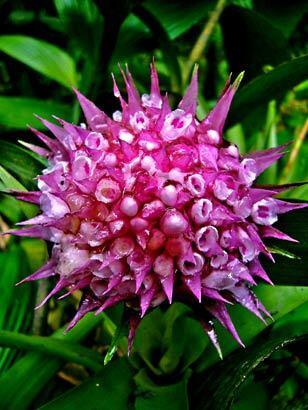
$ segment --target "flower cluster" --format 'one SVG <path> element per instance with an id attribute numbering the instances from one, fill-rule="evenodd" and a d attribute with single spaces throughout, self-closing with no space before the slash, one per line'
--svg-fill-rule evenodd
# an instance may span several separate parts
<path id="1" fill-rule="evenodd" d="M 254 185 L 257 176 L 282 156 L 284 146 L 242 156 L 236 146 L 223 140 L 222 133 L 225 120 L 239 81 L 228 82 L 218 103 L 202 122 L 195 118 L 197 98 L 197 73 L 195 72 L 187 92 L 175 110 L 170 107 L 167 96 L 161 96 L 156 69 L 151 66 L 151 93 L 139 96 L 129 71 L 122 72 L 129 100 L 124 100 L 114 80 L 114 94 L 120 101 L 121 111 L 115 111 L 111 119 L 76 90 L 87 124 L 77 126 L 59 119 L 60 127 L 41 118 L 42 122 L 56 138 L 52 139 L 37 130 L 32 130 L 48 149 L 32 146 L 33 150 L 48 158 L 49 166 L 38 178 L 38 192 L 15 192 L 17 198 L 39 204 L 42 214 L 19 224 L 24 226 L 12 232 L 17 235 L 38 237 L 53 242 L 52 255 L 47 264 L 25 280 L 33 280 L 55 276 L 58 280 L 53 290 L 42 303 L 61 290 L 66 289 L 65 296 L 77 290 L 83 290 L 83 299 L 70 327 L 89 311 L 100 312 L 111 306 L 123 301 L 142 317 L 147 310 L 166 301 L 170 303 L 183 292 L 189 294 L 229 330 L 236 340 L 241 342 L 227 312 L 226 303 L 238 302 L 263 320 L 268 313 L 250 289 L 258 278 L 271 282 L 258 260 L 260 255 L 273 259 L 262 240 L 266 237 L 293 240 L 272 226 L 280 214 L 302 206 L 284 202 L 274 197 L 280 189 L 265 189 Z M 219 349 L 214 330 L 208 322 L 204 326 L 213 342 Z"/>

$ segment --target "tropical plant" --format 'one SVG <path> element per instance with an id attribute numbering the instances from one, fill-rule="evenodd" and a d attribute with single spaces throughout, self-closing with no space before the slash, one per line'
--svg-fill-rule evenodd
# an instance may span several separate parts
<path id="1" fill-rule="evenodd" d="M 257 178 L 257 184 L 270 191 L 276 185 L 283 185 L 278 198 L 304 204 L 308 199 L 307 130 L 308 62 L 305 25 L 308 9 L 305 1 L 222 0 L 208 1 L 119 0 L 115 2 L 95 0 L 55 0 L 46 4 L 15 1 L 1 1 L 2 25 L 0 40 L 0 126 L 1 130 L 0 169 L 0 227 L 3 232 L 13 229 L 16 223 L 35 217 L 39 209 L 32 195 L 37 186 L 36 178 L 47 166 L 46 151 L 27 127 L 36 128 L 38 136 L 45 128 L 36 115 L 56 124 L 58 117 L 79 126 L 84 120 L 73 87 L 111 115 L 118 110 L 111 73 L 115 74 L 120 92 L 125 96 L 125 82 L 118 73 L 127 63 L 134 76 L 137 87 L 143 95 L 149 88 L 148 69 L 154 58 L 162 93 L 168 91 L 170 105 L 175 109 L 188 86 L 196 63 L 199 67 L 199 84 L 197 117 L 200 121 L 212 110 L 231 72 L 245 74 L 235 96 L 224 130 L 224 137 L 250 159 L 252 151 L 271 149 L 281 156 L 276 147 L 286 144 L 286 154 Z M 238 305 L 227 308 L 245 348 L 240 347 L 219 323 L 214 322 L 223 360 L 219 356 L 198 321 L 205 313 L 185 299 L 168 304 L 166 300 L 158 307 L 149 310 L 137 328 L 131 352 L 128 357 L 129 312 L 123 301 L 98 315 L 89 312 L 68 333 L 64 331 L 82 299 L 82 292 L 77 289 L 63 301 L 53 296 L 41 309 L 33 309 L 48 295 L 55 283 L 54 278 L 14 286 L 46 263 L 52 247 L 39 239 L 0 235 L 1 286 L 0 331 L 0 407 L 8 410 L 85 408 L 90 409 L 243 409 L 304 409 L 307 404 L 307 324 L 308 300 L 307 261 L 308 249 L 307 208 L 279 217 L 278 229 L 297 239 L 299 243 L 265 239 L 266 247 L 274 256 L 275 264 L 262 259 L 262 263 L 274 285 L 259 284 L 255 293 L 273 319 L 263 322 Z M 167 202 L 173 191 L 169 188 Z"/>

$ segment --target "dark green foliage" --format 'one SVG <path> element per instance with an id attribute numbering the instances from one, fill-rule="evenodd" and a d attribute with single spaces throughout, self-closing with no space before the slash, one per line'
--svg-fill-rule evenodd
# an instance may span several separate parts
<path id="1" fill-rule="evenodd" d="M 291 141 L 289 153 L 259 179 L 260 184 L 308 182 L 308 145 L 305 134 L 308 109 L 307 2 L 302 0 L 212 0 L 208 1 L 118 0 L 55 0 L 51 2 L 23 2 L 15 0 L 0 2 L 1 21 L 0 56 L 0 230 L 7 230 L 17 222 L 35 215 L 38 207 L 15 200 L 7 195 L 7 190 L 33 190 L 36 185 L 35 178 L 45 166 L 45 160 L 24 148 L 29 143 L 38 143 L 26 125 L 42 128 L 34 113 L 53 121 L 51 114 L 76 123 L 83 121 L 71 87 L 75 86 L 110 114 L 118 108 L 112 93 L 111 71 L 118 75 L 118 64 L 128 63 L 142 93 L 148 89 L 148 67 L 154 56 L 160 76 L 162 92 L 168 91 L 171 103 L 177 102 L 187 86 L 195 62 L 199 64 L 199 98 L 198 117 L 202 117 L 213 106 L 231 70 L 235 77 L 245 69 L 245 78 L 235 97 L 226 129 L 226 138 L 238 145 L 243 153 L 255 149 L 264 149 Z M 0 236 L 0 287 L 1 291 L 0 334 L 0 409 L 13 410 L 42 409 L 141 410 L 235 409 L 304 409 L 308 400 L 305 388 L 307 384 L 308 243 L 307 210 L 300 210 L 280 218 L 278 228 L 299 240 L 299 244 L 267 241 L 276 259 L 276 265 L 263 261 L 270 277 L 277 286 L 260 285 L 256 292 L 275 320 L 263 323 L 239 306 L 231 306 L 230 312 L 239 334 L 248 349 L 242 350 L 224 329 L 218 326 L 218 334 L 224 358 L 222 362 L 196 319 L 200 313 L 181 303 L 161 307 L 149 313 L 139 326 L 131 355 L 127 358 L 127 311 L 119 306 L 98 317 L 89 315 L 65 336 L 65 324 L 71 317 L 80 298 L 78 293 L 66 301 L 53 300 L 42 310 L 34 311 L 34 307 L 47 293 L 51 282 L 14 287 L 16 283 L 40 267 L 47 258 L 46 245 L 41 241 Z M 281 195 L 290 199 L 308 201 L 308 184 L 301 184 Z"/>

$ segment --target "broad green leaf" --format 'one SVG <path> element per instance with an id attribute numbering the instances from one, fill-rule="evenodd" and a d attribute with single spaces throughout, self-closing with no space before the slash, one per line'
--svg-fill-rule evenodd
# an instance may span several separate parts
<path id="1" fill-rule="evenodd" d="M 191 312 L 190 308 L 183 304 L 179 303 L 173 303 L 164 314 L 161 309 L 155 309 L 142 320 L 137 330 L 134 342 L 132 359 L 137 362 L 135 366 L 139 368 L 144 366 L 144 364 L 156 375 L 162 375 L 167 368 L 169 363 L 168 359 L 171 355 L 179 362 L 181 353 L 183 352 L 184 348 L 180 349 L 177 356 L 175 352 L 169 351 L 174 340 L 173 333 L 174 324 L 181 318 Z M 163 364 L 166 367 L 160 367 L 159 362 L 163 358 Z M 168 355 L 164 359 L 164 354 Z"/>
<path id="2" fill-rule="evenodd" d="M 18 181 L 4 168 L 0 165 L 0 182 L 2 182 L 5 190 L 27 191 L 27 189 Z M 37 212 L 37 208 L 35 205 L 21 201 L 17 201 L 23 213 L 29 218 L 33 217 L 36 213 Z"/>
<path id="3" fill-rule="evenodd" d="M 121 26 L 115 48 L 111 58 L 111 63 L 112 69 L 116 67 L 119 62 L 123 63 L 132 57 L 143 51 L 149 51 L 147 44 L 151 38 L 151 34 L 149 29 L 144 22 L 141 21 L 138 17 L 131 13 L 124 21 Z M 131 67 L 132 71 L 135 71 L 135 67 Z"/>
<path id="4" fill-rule="evenodd" d="M 254 0 L 230 0 L 229 3 L 245 8 L 249 9 L 253 9 L 254 4 Z"/>
<path id="5" fill-rule="evenodd" d="M 179 381 L 171 384 L 155 384 L 149 377 L 145 370 L 141 370 L 134 378 L 138 388 L 138 394 L 135 403 L 135 410 L 152 410 L 156 409 L 163 410 L 188 410 L 189 406 L 187 392 L 187 384 L 191 373 L 189 370 L 183 375 Z"/>
<path id="6" fill-rule="evenodd" d="M 284 61 L 289 60 L 290 54 L 287 41 L 279 30 L 260 14 L 253 10 L 241 7 L 230 5 L 224 11 L 221 17 L 221 24 L 223 33 L 224 47 L 228 61 L 230 65 L 230 72 L 237 73 L 245 70 L 245 81 L 253 78 L 263 72 L 263 67 L 268 65 L 275 66 Z"/>
<path id="7" fill-rule="evenodd" d="M 70 390 L 58 398 L 40 408 L 40 410 L 74 410 L 77 408 L 91 410 L 105 409 L 112 410 L 123 410 L 128 409 L 128 401 L 133 389 L 132 369 L 125 358 L 114 360 L 105 367 L 95 376 L 89 379 L 76 388 Z"/>
<path id="8" fill-rule="evenodd" d="M 27 191 L 27 189 L 18 181 L 7 171 L 1 166 L 0 167 L 0 179 L 3 183 L 6 189 L 16 190 L 23 191 Z"/>
<path id="9" fill-rule="evenodd" d="M 270 331 L 270 335 L 274 337 L 295 336 L 299 336 L 304 333 L 307 329 L 307 321 L 308 305 L 308 301 L 301 305 L 297 308 L 290 312 L 272 325 L 272 327 Z"/>
<path id="10" fill-rule="evenodd" d="M 269 312 L 272 316 L 274 320 L 277 320 L 308 301 L 308 287 L 284 286 L 280 286 L 258 285 L 255 291 L 258 298 Z M 265 324 L 248 311 L 239 305 L 235 305 L 228 309 L 239 335 L 246 346 L 250 345 L 255 337 L 273 322 L 270 320 Z M 216 328 L 223 355 L 225 357 L 239 347 L 237 343 L 229 334 L 229 333 L 219 325 Z M 219 361 L 218 355 L 213 346 L 209 345 L 205 350 L 200 361 L 199 371 L 208 367 Z"/>
<path id="11" fill-rule="evenodd" d="M 29 352 L 16 362 L 5 374 L 0 380 L 0 396 L 1 406 L 8 410 L 24 410 L 28 409 L 32 401 L 53 376 L 61 367 L 63 362 L 58 358 L 53 358 L 37 352 Z M 102 315 L 97 316 L 89 314 L 84 318 L 68 333 L 64 335 L 64 329 L 59 329 L 52 337 L 58 338 L 68 342 L 77 343 L 82 341 L 102 320 Z"/>
<path id="12" fill-rule="evenodd" d="M 282 34 L 286 37 L 290 37 L 290 36 L 295 29 L 300 20 L 304 17 L 308 10 L 308 5 L 306 0 L 299 0 L 287 1 L 282 4 L 280 0 L 271 0 L 270 2 L 266 0 L 254 0 L 255 9 L 271 22 L 274 25 L 281 30 Z"/>
<path id="13" fill-rule="evenodd" d="M 69 120 L 71 116 L 71 107 L 54 101 L 44 100 L 22 97 L 12 97 L 0 96 L 0 127 L 7 129 L 23 130 L 27 128 L 27 124 L 39 129 L 44 129 L 44 125 L 33 116 L 36 114 L 46 119 L 50 120 L 52 115 L 55 115 L 61 118 Z"/>
<path id="14" fill-rule="evenodd" d="M 199 376 L 198 380 L 195 380 L 195 388 L 193 406 L 201 410 L 211 409 L 212 410 L 226 410 L 230 408 L 238 390 L 241 385 L 253 370 L 273 353 L 278 350 L 294 343 L 308 340 L 308 334 L 306 330 L 299 336 L 295 337 L 287 336 L 281 338 L 277 338 L 262 343 L 259 341 L 245 351 L 241 351 L 236 354 L 231 356 L 211 371 Z"/>
<path id="15" fill-rule="evenodd" d="M 150 12 L 154 14 L 164 27 L 169 36 L 172 40 L 175 39 L 186 32 L 193 26 L 205 18 L 215 5 L 215 1 L 207 1 L 207 2 L 199 0 L 190 3 L 184 0 L 170 1 L 145 0 L 144 5 Z"/>
<path id="16" fill-rule="evenodd" d="M 26 275 L 31 273 L 27 261 L 26 256 L 21 247 L 11 243 L 6 251 L 0 253 L 0 259 L 1 273 L 0 278 L 1 300 L 2 306 L 0 310 L 0 334 L 3 334 L 5 330 L 15 332 L 28 330 L 32 320 L 33 314 L 33 301 L 35 298 L 35 284 L 27 284 L 23 287 L 14 286 Z M 16 351 L 12 349 L 0 347 L 0 375 L 10 366 L 12 361 L 16 355 Z"/>
<path id="17" fill-rule="evenodd" d="M 95 59 L 101 46 L 103 27 L 103 19 L 98 10 L 94 1 L 90 0 L 85 0 L 81 1 L 75 0 L 54 0 L 55 5 L 64 29 L 70 40 L 75 51 L 80 49 L 85 56 Z"/>
<path id="18" fill-rule="evenodd" d="M 161 375 L 162 373 L 161 369 L 159 369 L 157 361 L 157 355 L 161 356 L 163 352 L 163 344 L 162 342 L 165 329 L 163 313 L 162 313 L 161 309 L 155 309 L 143 319 L 138 328 L 135 338 L 133 347 L 133 351 L 135 355 L 140 356 L 142 360 L 154 374 Z"/>
<path id="19" fill-rule="evenodd" d="M 43 264 L 48 258 L 47 246 L 45 241 L 33 238 L 22 238 L 20 244 L 22 248 L 25 253 L 28 260 L 31 272 L 33 272 L 40 268 Z"/>
<path id="20" fill-rule="evenodd" d="M 8 347 L 17 349 L 35 351 L 51 356 L 60 358 L 66 361 L 80 364 L 94 371 L 100 370 L 103 365 L 102 357 L 97 353 L 76 343 L 72 343 L 61 340 L 57 340 L 56 338 L 31 335 L 26 335 L 21 333 L 6 331 L 0 331 L 0 346 Z"/>
<path id="21" fill-rule="evenodd" d="M 72 58 L 64 51 L 58 47 L 47 42 L 30 37 L 21 35 L 2 35 L 0 38 L 0 50 L 42 74 L 54 80 L 67 87 L 77 86 L 77 74 L 75 64 Z"/>
<path id="22" fill-rule="evenodd" d="M 265 241 L 270 247 L 274 247 L 274 257 L 276 262 L 272 263 L 265 259 L 262 262 L 265 268 L 274 284 L 287 285 L 308 286 L 308 276 L 307 272 L 308 256 L 308 230 L 306 224 L 302 221 L 306 221 L 308 216 L 308 209 L 304 208 L 287 214 L 281 215 L 276 225 L 278 229 L 286 233 L 300 242 L 298 243 L 294 243 L 285 241 L 271 240 Z"/>
<path id="23" fill-rule="evenodd" d="M 10 172 L 12 172 L 18 179 L 20 181 L 29 188 L 33 188 L 37 185 L 34 180 L 41 172 L 43 167 L 41 163 L 37 160 L 32 157 L 29 151 L 15 144 L 5 141 L 1 141 L 0 161 L 0 165 L 2 166 Z"/>
<path id="24" fill-rule="evenodd" d="M 242 88 L 236 93 L 230 112 L 228 125 L 230 125 L 243 120 L 247 114 L 251 114 L 255 109 L 270 101 L 281 97 L 289 90 L 297 84 L 306 79 L 308 70 L 308 55 L 299 57 L 279 65 L 267 73 L 257 77 Z"/>
<path id="25" fill-rule="evenodd" d="M 178 60 L 176 51 L 167 33 L 164 28 L 156 17 L 144 7 L 140 6 L 134 9 L 134 13 L 148 26 L 151 31 L 153 36 L 159 43 L 160 47 L 162 51 L 165 62 L 168 67 L 171 80 L 171 86 L 173 91 L 180 91 L 182 83 L 181 72 Z"/>
<path id="26" fill-rule="evenodd" d="M 160 309 L 154 310 L 143 319 L 137 331 L 133 349 L 133 360 L 140 359 L 154 374 L 159 376 L 169 374 L 181 374 L 199 358 L 207 344 L 208 340 L 199 322 L 191 317 L 188 317 L 192 312 L 189 307 L 181 303 L 173 303 L 164 314 Z M 140 368 L 140 364 L 136 360 L 136 367 Z"/>
<path id="27" fill-rule="evenodd" d="M 14 198 L 8 195 L 2 194 L 0 194 L 0 213 L 2 217 L 3 217 L 12 224 L 19 222 L 24 216 L 21 210 L 20 206 L 21 202 L 18 201 Z M 3 190 L 5 191 L 5 187 L 4 186 L 3 187 L 1 181 L 0 184 L 0 191 Z"/>
<path id="28" fill-rule="evenodd" d="M 175 372 L 181 373 L 194 363 L 201 355 L 208 343 L 207 337 L 200 323 L 196 320 L 190 317 L 180 316 L 174 323 L 172 327 L 172 337 L 166 351 L 163 355 L 159 362 L 159 367 L 163 370 L 164 374 L 171 374 Z"/>

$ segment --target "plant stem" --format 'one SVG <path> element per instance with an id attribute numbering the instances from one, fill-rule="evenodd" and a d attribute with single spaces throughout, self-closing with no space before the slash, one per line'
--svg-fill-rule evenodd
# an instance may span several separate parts
<path id="1" fill-rule="evenodd" d="M 15 362 L 11 368 L 7 370 L 5 374 L 1 377 L 0 384 L 0 396 L 2 400 L 1 406 L 7 410 L 16 410 L 14 409 L 24 410 L 28 409 L 32 401 L 54 375 L 63 365 L 63 361 L 57 357 L 47 356 L 39 352 L 32 351 L 27 353 L 20 359 Z M 89 313 L 66 335 L 63 328 L 56 331 L 50 338 L 63 339 L 69 342 L 80 342 L 97 326 L 102 322 L 102 315 L 95 316 Z"/>
<path id="2" fill-rule="evenodd" d="M 215 8 L 210 14 L 210 16 L 204 27 L 195 44 L 192 49 L 187 61 L 186 66 L 184 70 L 184 83 L 186 83 L 191 72 L 192 68 L 196 62 L 198 62 L 202 55 L 206 49 L 210 37 L 226 5 L 227 1 L 225 0 L 218 0 Z"/>
<path id="3" fill-rule="evenodd" d="M 77 363 L 91 369 L 96 372 L 102 368 L 103 364 L 102 357 L 97 353 L 76 343 L 73 343 L 42 336 L 27 335 L 16 332 L 5 331 L 1 331 L 0 336 L 0 345 L 7 347 L 20 349 L 37 351 L 49 355 L 58 357 L 63 359 L 66 361 Z"/>
<path id="4" fill-rule="evenodd" d="M 306 120 L 303 126 L 296 135 L 292 150 L 289 157 L 288 161 L 282 173 L 281 179 L 280 180 L 280 184 L 287 183 L 290 179 L 290 175 L 292 174 L 292 170 L 295 164 L 295 162 L 298 156 L 299 151 L 303 143 L 308 130 L 308 120 Z"/>

